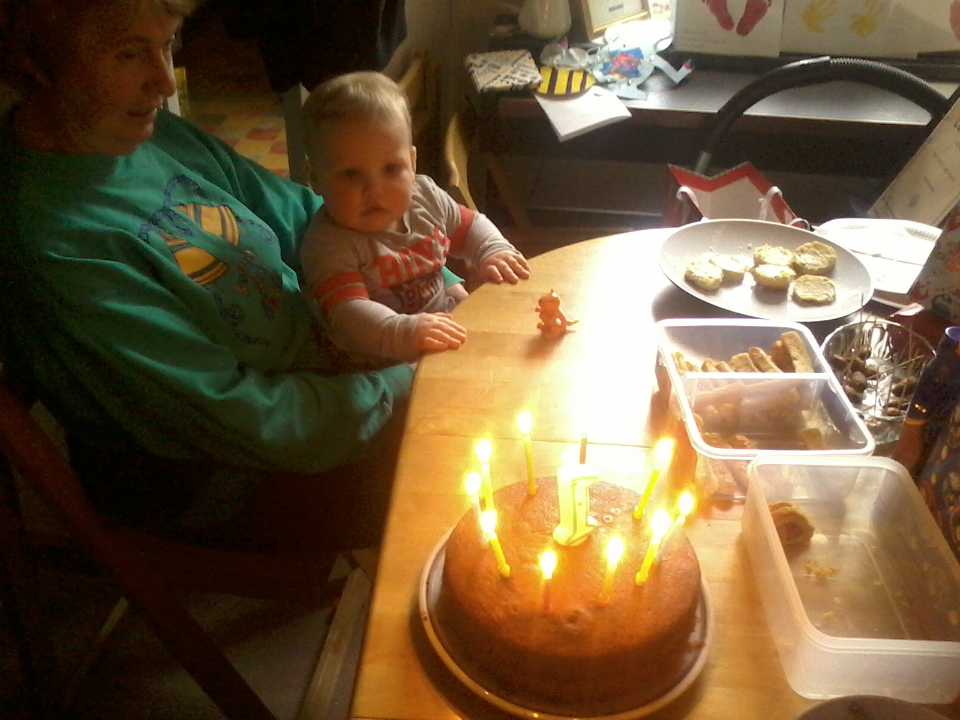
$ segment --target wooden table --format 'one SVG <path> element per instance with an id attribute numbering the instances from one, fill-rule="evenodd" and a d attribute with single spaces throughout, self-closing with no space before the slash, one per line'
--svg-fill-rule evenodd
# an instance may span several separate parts
<path id="1" fill-rule="evenodd" d="M 352 718 L 371 720 L 436 720 L 508 718 L 462 687 L 432 654 L 416 609 L 421 571 L 440 538 L 470 507 L 462 488 L 463 475 L 476 464 L 472 449 L 477 438 L 488 437 L 493 441 L 492 477 L 495 487 L 524 479 L 523 450 L 514 421 L 524 408 L 534 415 L 534 457 L 538 475 L 553 474 L 563 449 L 578 444 L 582 429 L 590 427 L 589 459 L 606 479 L 638 489 L 648 476 L 650 446 L 662 430 L 660 413 L 653 411 L 655 347 L 651 324 L 661 318 L 715 316 L 722 313 L 672 286 L 656 265 L 659 246 L 670 230 L 646 230 L 570 245 L 532 259 L 533 278 L 516 286 L 483 286 L 457 309 L 454 316 L 468 328 L 469 339 L 462 349 L 424 358 L 417 373 L 351 710 Z M 794 693 L 785 678 L 765 620 L 746 554 L 739 540 L 741 506 L 705 507 L 687 529 L 700 559 L 717 620 L 713 646 L 701 676 L 685 694 L 656 714 L 655 718 L 695 718 L 699 720 L 788 719 L 815 703 Z M 560 293 L 567 316 L 581 321 L 558 341 L 544 341 L 537 330 L 536 299 L 551 288 Z M 960 702 L 939 711 L 960 719 Z"/>

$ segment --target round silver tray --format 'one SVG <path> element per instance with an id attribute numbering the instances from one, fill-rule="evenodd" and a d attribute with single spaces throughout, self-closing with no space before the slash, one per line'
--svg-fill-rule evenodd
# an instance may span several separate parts
<path id="1" fill-rule="evenodd" d="M 431 646 L 443 664 L 462 685 L 493 706 L 516 716 L 530 720 L 629 720 L 643 717 L 656 711 L 675 700 L 687 690 L 701 673 L 712 645 L 714 633 L 714 614 L 705 583 L 701 580 L 701 591 L 695 627 L 690 636 L 690 653 L 694 656 L 685 673 L 671 689 L 659 697 L 643 705 L 620 712 L 603 715 L 563 714 L 551 709 L 535 707 L 535 703 L 526 704 L 521 700 L 508 699 L 505 692 L 498 690 L 490 680 L 481 681 L 472 676 L 444 645 L 434 624 L 445 555 L 444 550 L 449 531 L 447 532 L 433 549 L 424 566 L 419 583 L 419 617 Z"/>

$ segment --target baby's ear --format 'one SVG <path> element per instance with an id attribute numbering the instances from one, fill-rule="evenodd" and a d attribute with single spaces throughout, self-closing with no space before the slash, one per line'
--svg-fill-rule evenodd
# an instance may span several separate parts
<path id="1" fill-rule="evenodd" d="M 415 145 L 411 145 L 410 155 L 411 159 L 411 166 L 414 172 L 416 172 L 417 164 L 417 149 Z"/>
<path id="2" fill-rule="evenodd" d="M 304 158 L 304 172 L 308 182 L 315 193 L 322 194 L 319 188 L 318 177 L 312 164 L 308 158 Z"/>

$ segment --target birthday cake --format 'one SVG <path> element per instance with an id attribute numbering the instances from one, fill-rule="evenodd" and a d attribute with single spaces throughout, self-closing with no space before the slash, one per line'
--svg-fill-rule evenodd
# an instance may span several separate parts
<path id="1" fill-rule="evenodd" d="M 452 530 L 445 546 L 442 579 L 437 600 L 434 625 L 443 645 L 465 673 L 492 692 L 521 706 L 564 715 L 597 716 L 619 713 L 644 706 L 669 692 L 689 671 L 698 654 L 696 629 L 701 601 L 701 577 L 697 556 L 683 531 L 668 535 L 644 584 L 635 582 L 651 537 L 647 525 L 632 518 L 641 495 L 620 486 L 598 481 L 590 487 L 589 511 L 599 524 L 580 545 L 564 547 L 553 540 L 552 534 L 559 521 L 556 481 L 540 480 L 537 495 L 528 495 L 526 482 L 507 486 L 493 494 L 498 519 L 496 533 L 510 571 L 504 578 L 489 544 L 483 542 L 475 514 L 468 512 Z M 626 544 L 608 593 L 600 600 L 608 565 L 605 551 L 609 540 L 616 535 Z M 549 548 L 558 555 L 552 578 L 545 581 L 538 559 Z"/>

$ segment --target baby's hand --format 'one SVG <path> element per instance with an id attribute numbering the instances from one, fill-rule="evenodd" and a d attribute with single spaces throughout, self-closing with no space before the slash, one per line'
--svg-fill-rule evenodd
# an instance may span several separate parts
<path id="1" fill-rule="evenodd" d="M 499 283 L 505 281 L 511 284 L 515 284 L 521 279 L 526 279 L 530 277 L 530 269 L 527 260 L 518 252 L 505 250 L 489 256 L 480 266 L 479 271 L 481 276 L 484 280 Z"/>
<path id="2" fill-rule="evenodd" d="M 422 351 L 440 351 L 459 348 L 466 339 L 466 329 L 451 318 L 449 313 L 424 313 L 419 316 L 414 333 L 414 341 L 418 349 Z"/>

